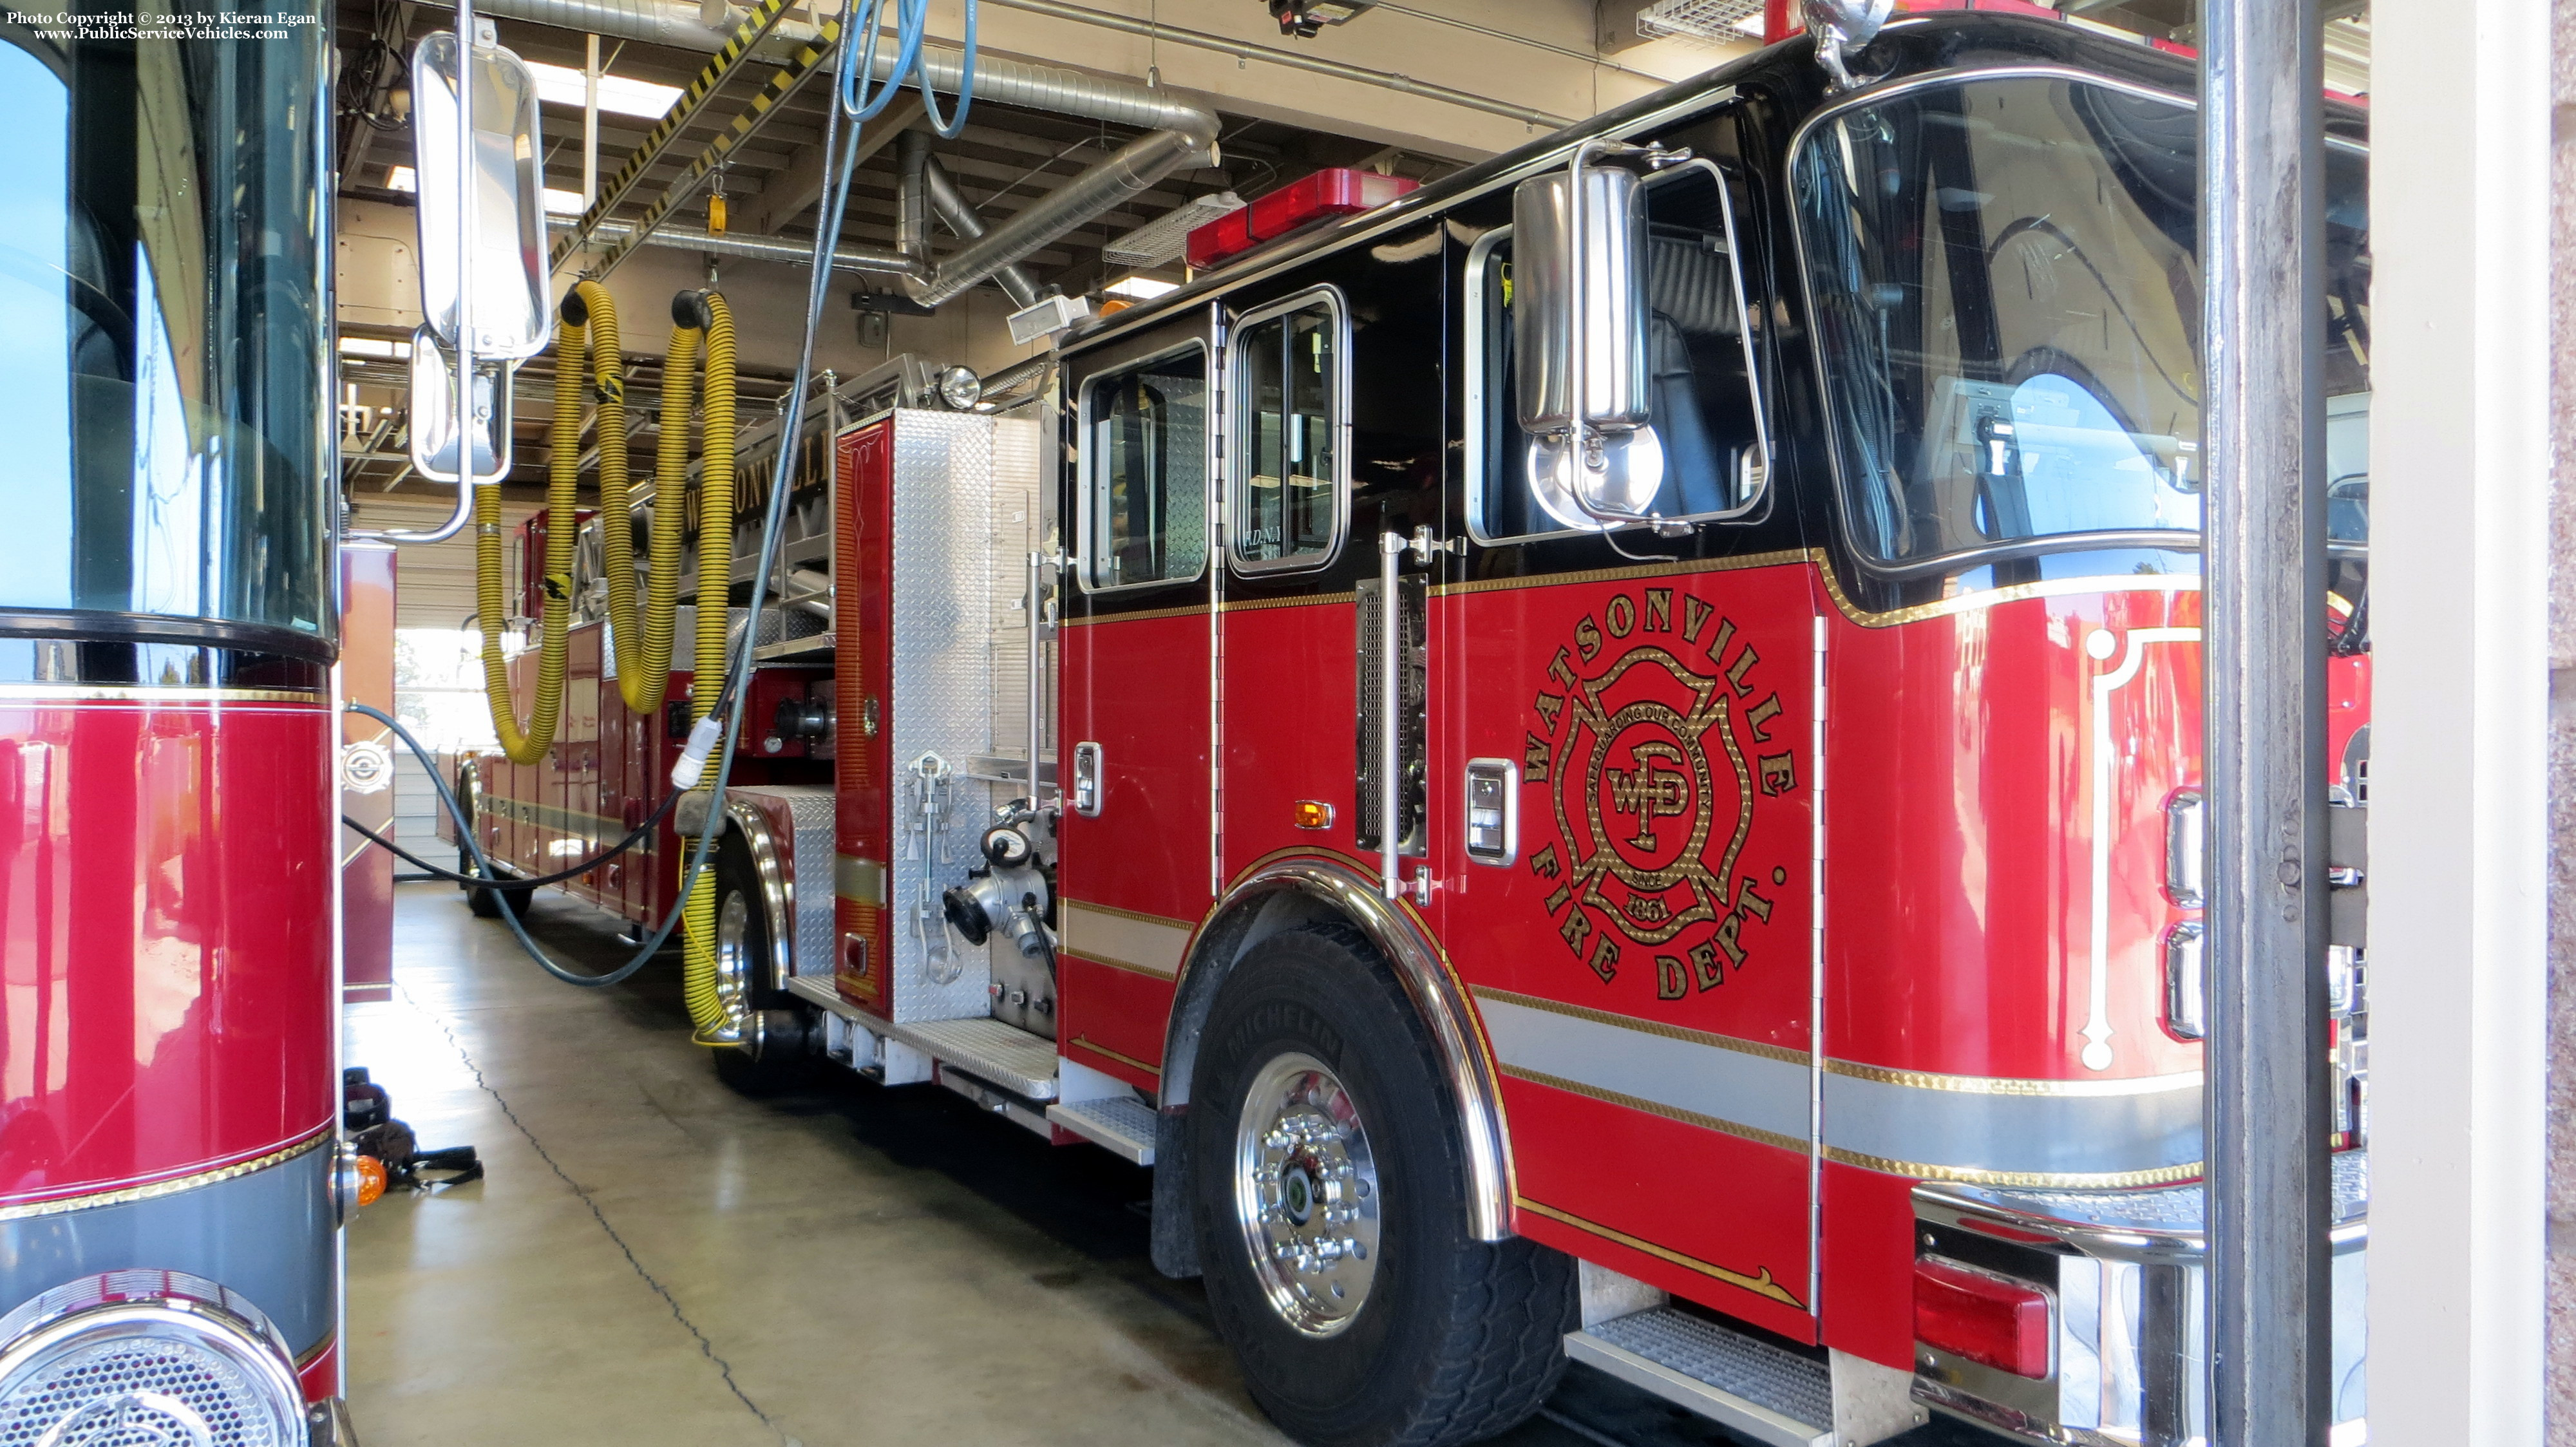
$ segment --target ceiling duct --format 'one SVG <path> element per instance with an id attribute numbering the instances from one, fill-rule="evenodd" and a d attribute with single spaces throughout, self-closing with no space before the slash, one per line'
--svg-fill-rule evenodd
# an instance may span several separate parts
<path id="1" fill-rule="evenodd" d="M 929 307 L 953 298 L 1151 187 L 1158 180 L 1209 152 L 1220 131 L 1214 111 L 1182 101 L 1160 88 L 981 55 L 975 65 L 975 99 L 1133 127 L 1149 132 L 965 244 L 943 262 L 928 266 L 924 257 L 896 257 L 892 266 L 875 267 L 871 253 L 856 267 L 902 275 L 911 300 Z M 727 43 L 729 33 L 706 26 L 688 0 L 479 0 L 479 13 L 629 40 L 714 52 Z M 964 55 L 955 49 L 923 46 L 918 70 L 934 89 L 954 95 L 964 70 Z M 772 40 L 799 45 L 818 36 L 813 27 L 783 20 L 772 32 Z M 880 79 L 891 77 L 898 55 L 889 45 L 878 49 L 875 66 Z"/>
<path id="2" fill-rule="evenodd" d="M 1103 252 L 1104 261 L 1113 266 L 1158 267 L 1177 259 L 1184 251 L 1189 231 L 1241 208 L 1246 204 L 1231 191 L 1189 200 L 1165 215 L 1143 225 L 1108 243 Z"/>

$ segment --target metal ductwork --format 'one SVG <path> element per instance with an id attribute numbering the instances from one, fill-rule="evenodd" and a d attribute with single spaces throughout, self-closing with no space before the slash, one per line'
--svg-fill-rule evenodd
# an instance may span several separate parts
<path id="1" fill-rule="evenodd" d="M 927 163 L 902 174 L 920 177 L 898 215 L 899 236 L 918 239 L 895 255 L 845 247 L 836 252 L 835 268 L 901 276 L 911 301 L 934 307 L 995 276 L 1020 306 L 1038 299 L 1035 284 L 1015 265 L 1057 238 L 1145 191 L 1160 179 L 1208 152 L 1220 134 L 1216 113 L 1149 86 L 979 55 L 974 80 L 975 99 L 1139 128 L 1149 132 L 987 231 L 944 176 L 933 182 Z M 480 0 L 481 13 L 645 43 L 714 52 L 728 42 L 731 31 L 706 26 L 689 0 Z M 645 238 L 648 242 L 768 260 L 805 261 L 811 253 L 793 243 L 718 237 L 661 227 Z M 924 46 L 918 66 L 933 88 L 953 95 L 965 69 L 962 51 Z M 965 244 L 942 263 L 929 262 L 925 207 L 935 207 Z M 794 46 L 819 38 L 811 25 L 782 20 L 762 46 Z M 874 66 L 880 79 L 892 76 L 895 48 L 879 47 Z M 609 236 L 615 228 L 602 225 L 593 234 Z"/>
<path id="2" fill-rule="evenodd" d="M 921 179 L 930 207 L 962 242 L 972 243 L 981 239 L 987 231 L 981 219 L 939 160 L 924 153 Z M 1026 308 L 1038 302 L 1042 290 L 1034 278 L 1015 262 L 998 267 L 992 277 L 1017 307 Z"/>
<path id="3" fill-rule="evenodd" d="M 810 264 L 813 249 L 808 242 L 731 234 L 714 235 L 700 229 L 665 224 L 644 235 L 644 244 L 739 258 L 795 265 Z M 833 270 L 863 274 L 917 279 L 925 268 L 899 253 L 845 245 L 834 250 Z M 592 233 L 595 238 L 614 244 L 630 240 L 635 229 L 624 222 L 602 222 Z M 569 231 L 577 228 L 577 217 L 557 216 L 548 218 L 553 230 Z"/>
<path id="4" fill-rule="evenodd" d="M 1150 188 L 1159 179 L 1205 153 L 1218 134 L 1214 115 L 1202 111 L 1203 123 L 1188 130 L 1160 129 L 1143 136 L 1033 202 L 935 266 L 927 279 L 905 281 L 907 293 L 918 303 L 932 307 L 961 294 L 1001 268 L 1019 262 L 1057 238 Z"/>
<path id="5" fill-rule="evenodd" d="M 916 277 L 926 277 L 933 267 L 928 220 L 933 210 L 962 241 L 973 242 L 986 234 L 984 224 L 940 163 L 930 153 L 931 134 L 914 128 L 899 135 L 897 147 L 896 251 L 920 264 Z M 1018 265 L 1006 265 L 993 272 L 993 278 L 1019 308 L 1034 304 L 1040 294 L 1036 282 Z"/>
<path id="6" fill-rule="evenodd" d="M 1143 129 L 1188 131 L 1205 124 L 1213 140 L 1214 116 L 1163 91 L 1135 83 L 982 55 L 976 66 L 975 98 Z M 604 36 L 713 54 L 731 40 L 732 26 L 710 27 L 701 22 L 699 7 L 689 0 L 477 0 L 477 13 Z M 953 95 L 964 70 L 962 51 L 926 44 L 919 55 L 920 70 L 938 91 Z M 783 52 L 820 39 L 814 25 L 782 19 L 754 53 Z M 897 47 L 881 44 L 874 67 L 880 80 L 892 76 Z"/>
<path id="7" fill-rule="evenodd" d="M 931 253 L 926 173 L 931 135 L 921 129 L 907 129 L 896 138 L 897 187 L 894 226 L 896 251 L 919 266 L 918 275 L 927 275 L 931 266 Z"/>

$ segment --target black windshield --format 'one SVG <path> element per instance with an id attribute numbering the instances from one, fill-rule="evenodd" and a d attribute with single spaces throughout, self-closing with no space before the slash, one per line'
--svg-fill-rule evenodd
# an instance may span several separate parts
<path id="1" fill-rule="evenodd" d="M 0 420 L 10 459 L 0 470 L 0 514 L 9 530 L 9 567 L 0 570 L 0 608 L 92 610 L 226 620 L 330 637 L 332 477 L 324 250 L 323 25 L 309 4 L 175 14 L 149 4 L 95 14 L 77 34 L 18 14 L 0 20 L 0 132 L 9 143 L 0 178 Z"/>
<path id="2" fill-rule="evenodd" d="M 1796 158 L 1799 216 L 1854 540 L 1868 555 L 1904 567 L 2103 539 L 2107 547 L 2192 547 L 2201 522 L 2199 310 L 2195 112 L 2168 100 L 2051 76 L 1986 77 L 1918 89 L 1844 112 L 1812 131 Z M 2367 273 L 2363 157 L 2338 148 L 2327 157 L 2330 347 L 2326 370 L 2334 534 L 2347 542 L 2366 537 Z"/>

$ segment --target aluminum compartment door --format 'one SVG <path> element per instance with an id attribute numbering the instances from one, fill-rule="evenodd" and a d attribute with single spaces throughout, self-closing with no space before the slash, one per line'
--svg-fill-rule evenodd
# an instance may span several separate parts
<path id="1" fill-rule="evenodd" d="M 1207 323 L 1195 315 L 1066 366 L 1065 551 L 1073 557 L 1060 592 L 1060 741 L 1066 806 L 1061 820 L 1059 1046 L 1064 1055 L 1148 1089 L 1158 1087 L 1166 1024 L 1185 945 L 1215 900 L 1217 819 L 1212 772 L 1213 698 L 1211 404 Z"/>

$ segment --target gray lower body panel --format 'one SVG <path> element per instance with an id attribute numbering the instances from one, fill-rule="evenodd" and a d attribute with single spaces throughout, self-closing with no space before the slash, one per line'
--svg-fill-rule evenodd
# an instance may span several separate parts
<path id="1" fill-rule="evenodd" d="M 73 1278 L 130 1268 L 175 1270 L 207 1278 L 240 1293 L 267 1315 L 299 1357 L 328 1340 L 336 1328 L 335 1244 L 338 1225 L 329 1193 L 331 1142 L 327 1139 L 276 1165 L 165 1195 L 0 1221 L 0 1312 Z"/>

